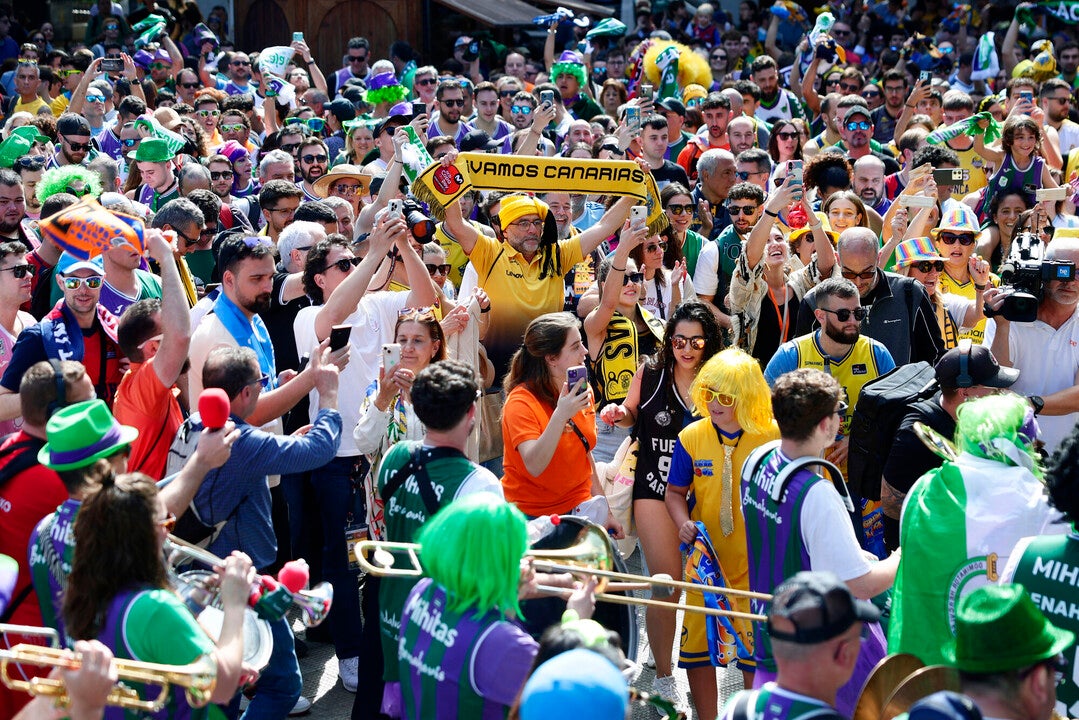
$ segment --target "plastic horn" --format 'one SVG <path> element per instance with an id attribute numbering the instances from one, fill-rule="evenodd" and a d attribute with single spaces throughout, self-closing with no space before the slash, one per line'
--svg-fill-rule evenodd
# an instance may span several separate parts
<path id="1" fill-rule="evenodd" d="M 108 693 L 107 704 L 148 713 L 155 713 L 163 707 L 168 699 L 170 686 L 183 687 L 189 704 L 194 707 L 203 707 L 209 702 L 216 685 L 217 673 L 215 662 L 208 656 L 204 656 L 189 665 L 175 666 L 120 659 L 113 660 L 120 682 Z M 36 677 L 28 680 L 12 677 L 8 669 L 11 664 L 25 664 L 74 670 L 81 667 L 80 655 L 68 650 L 28 644 L 19 644 L 8 650 L 0 650 L 0 679 L 9 688 L 36 696 L 52 697 L 59 704 L 66 705 L 69 699 L 64 681 L 58 678 Z M 132 687 L 125 686 L 123 682 L 137 682 L 158 687 L 159 691 L 152 697 L 143 700 Z M 18 626 L 0 625 L 0 634 L 21 633 Z"/>
<path id="2" fill-rule="evenodd" d="M 333 598 L 333 588 L 329 582 L 321 582 L 313 588 L 293 593 L 293 602 L 301 611 L 303 624 L 307 627 L 315 627 L 325 620 L 332 606 Z M 169 564 L 174 567 L 186 561 L 192 561 L 213 567 L 223 566 L 225 561 L 204 549 L 186 542 L 179 538 L 169 534 L 165 547 L 166 555 L 169 559 Z M 262 589 L 257 579 L 252 589 Z"/>

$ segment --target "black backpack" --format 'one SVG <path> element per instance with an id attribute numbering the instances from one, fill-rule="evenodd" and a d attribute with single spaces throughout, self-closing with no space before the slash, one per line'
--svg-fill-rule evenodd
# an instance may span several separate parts
<path id="1" fill-rule="evenodd" d="M 939 389 L 934 368 L 926 361 L 900 366 L 868 383 L 862 388 L 856 403 L 849 433 L 849 451 L 847 463 L 847 477 L 852 493 L 861 498 L 874 501 L 880 500 L 882 472 L 900 424 L 914 403 L 931 398 Z"/>

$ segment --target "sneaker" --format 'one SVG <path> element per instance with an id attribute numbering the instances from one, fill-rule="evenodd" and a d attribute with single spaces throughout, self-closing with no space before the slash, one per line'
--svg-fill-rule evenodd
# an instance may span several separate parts
<path id="1" fill-rule="evenodd" d="M 346 691 L 353 693 L 357 693 L 358 677 L 358 657 L 339 659 L 338 670 L 339 668 L 339 676 Z"/>
<path id="2" fill-rule="evenodd" d="M 311 701 L 305 697 L 301 695 L 296 702 L 292 710 L 288 713 L 290 717 L 305 714 L 311 709 L 312 705 Z"/>
<path id="3" fill-rule="evenodd" d="M 688 713 L 688 700 L 683 690 L 679 687 L 675 678 L 672 675 L 664 677 L 656 677 L 653 682 L 652 693 L 661 697 L 673 703 L 677 711 L 684 713 Z"/>

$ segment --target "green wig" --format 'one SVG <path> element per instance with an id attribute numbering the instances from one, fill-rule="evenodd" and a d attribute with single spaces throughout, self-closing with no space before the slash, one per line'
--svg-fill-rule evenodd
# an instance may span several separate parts
<path id="1" fill-rule="evenodd" d="M 552 82 L 556 82 L 559 76 L 563 74 L 569 74 L 575 77 L 577 80 L 582 92 L 586 86 L 587 81 L 584 64 L 573 62 L 557 62 L 552 65 L 550 77 Z"/>
<path id="2" fill-rule="evenodd" d="M 1038 455 L 1034 445 L 1038 432 L 1032 409 L 1023 397 L 1012 394 L 983 397 L 967 401 L 958 408 L 955 440 L 958 450 L 1008 465 L 1025 467 L 1040 479 L 1043 475 Z"/>
<path id="3" fill-rule="evenodd" d="M 518 590 L 521 560 L 528 547 L 526 520 L 516 507 L 491 494 L 477 493 L 455 501 L 435 514 L 422 528 L 416 540 L 423 546 L 422 557 L 426 574 L 448 591 L 450 611 L 460 612 L 473 607 L 479 615 L 492 610 L 519 615 Z"/>
<path id="4" fill-rule="evenodd" d="M 771 392 L 758 363 L 752 356 L 737 348 L 729 348 L 720 352 L 707 361 L 699 371 L 691 386 L 690 391 L 696 413 L 708 418 L 708 404 L 703 397 L 703 389 L 709 389 L 735 397 L 735 416 L 743 431 L 755 434 L 763 434 L 775 429 L 771 403 Z"/>
<path id="5" fill-rule="evenodd" d="M 96 199 L 102 194 L 103 189 L 99 175 L 81 165 L 67 165 L 50 169 L 44 172 L 36 188 L 36 195 L 38 199 L 42 203 L 53 195 L 64 192 L 71 192 L 79 197 L 88 195 Z M 72 192 L 73 189 L 79 190 L 80 183 L 84 187 L 78 192 Z"/>

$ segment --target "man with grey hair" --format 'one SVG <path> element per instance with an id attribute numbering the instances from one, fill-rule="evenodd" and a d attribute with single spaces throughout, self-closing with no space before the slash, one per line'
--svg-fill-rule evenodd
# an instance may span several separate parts
<path id="1" fill-rule="evenodd" d="M 279 149 L 275 149 L 262 156 L 258 168 L 259 182 L 263 185 L 271 180 L 283 180 L 294 181 L 295 175 L 294 158 L 288 153 Z"/>
<path id="2" fill-rule="evenodd" d="M 345 236 L 350 242 L 354 242 L 355 238 L 355 232 L 354 227 L 355 217 L 351 203 L 341 197 L 335 196 L 330 196 L 321 200 L 323 204 L 331 208 L 334 212 L 337 218 L 337 232 Z"/>
<path id="3" fill-rule="evenodd" d="M 730 151 L 721 149 L 710 149 L 703 153 L 697 161 L 698 182 L 692 193 L 694 204 L 701 209 L 701 217 L 706 211 L 711 217 L 711 228 L 707 238 L 714 240 L 731 222 L 729 212 L 724 205 L 730 190 L 737 181 L 736 164 L 735 157 Z M 707 223 L 702 221 L 701 226 L 707 228 Z M 706 202 L 706 207 L 702 207 L 702 200 Z M 707 218 L 699 217 L 698 222 Z"/>
<path id="4" fill-rule="evenodd" d="M 1034 322 L 1011 322 L 999 314 L 987 321 L 984 344 L 988 345 L 1001 365 L 1017 368 L 1021 371 L 1019 380 L 1011 387 L 1014 392 L 1027 396 L 1039 416 L 1040 438 L 1049 454 L 1055 450 L 1079 420 L 1079 279 L 1075 279 L 1073 270 L 1073 280 L 1047 280 Z M 1055 237 L 1045 251 L 1045 259 L 1074 265 L 1079 262 L 1079 238 Z M 1011 290 L 1003 288 L 988 288 L 985 293 L 985 304 L 993 310 L 998 312 Z"/>
<path id="5" fill-rule="evenodd" d="M 869 228 L 853 227 L 841 233 L 837 246 L 837 252 L 841 276 L 856 285 L 863 307 L 870 311 L 860 325 L 863 334 L 883 344 L 898 365 L 922 361 L 932 364 L 946 351 L 933 304 L 923 286 L 912 278 L 884 271 L 877 267 L 878 239 Z M 813 331 L 820 323 L 813 314 L 817 304 L 816 294 L 818 289 L 814 288 L 805 295 L 799 308 L 797 334 L 803 335 Z"/>
<path id="6" fill-rule="evenodd" d="M 210 172 L 207 168 L 196 162 L 188 162 L 183 165 L 178 174 L 179 193 L 181 197 L 185 197 L 189 195 L 191 191 L 201 189 L 209 191 L 211 188 L 211 179 Z"/>

